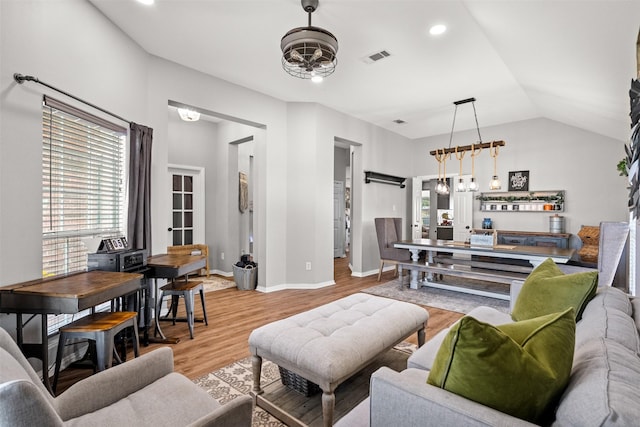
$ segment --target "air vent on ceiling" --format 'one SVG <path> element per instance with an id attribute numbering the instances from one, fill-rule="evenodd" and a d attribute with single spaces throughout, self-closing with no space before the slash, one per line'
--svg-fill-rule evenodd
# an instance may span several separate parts
<path id="1" fill-rule="evenodd" d="M 362 57 L 363 62 L 370 64 L 378 61 L 382 59 L 386 58 L 390 56 L 389 52 L 385 50 L 381 50 L 381 51 L 374 53 L 363 58 Z"/>

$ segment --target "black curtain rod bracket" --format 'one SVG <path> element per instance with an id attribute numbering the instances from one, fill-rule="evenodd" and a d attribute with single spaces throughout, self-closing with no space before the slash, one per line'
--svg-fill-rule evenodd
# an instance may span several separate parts
<path id="1" fill-rule="evenodd" d="M 31 81 L 42 85 L 46 87 L 82 103 L 102 112 L 129 124 L 133 122 L 102 108 L 80 98 L 67 92 L 57 88 L 44 82 L 40 80 L 36 77 L 27 75 L 23 75 L 19 73 L 14 73 L 13 77 L 18 84 L 22 84 L 26 81 Z"/>

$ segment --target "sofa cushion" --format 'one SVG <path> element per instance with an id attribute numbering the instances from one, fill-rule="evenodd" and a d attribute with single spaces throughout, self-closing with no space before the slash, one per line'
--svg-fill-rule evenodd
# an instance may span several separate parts
<path id="1" fill-rule="evenodd" d="M 626 426 L 637 425 L 640 418 L 640 387 L 640 359 L 636 354 L 620 344 L 604 338 L 591 340 L 576 351 L 575 360 L 570 381 L 562 397 L 556 413 L 556 424 L 563 426 L 602 426 L 615 425 Z"/>
<path id="2" fill-rule="evenodd" d="M 634 313 L 632 303 L 628 295 L 618 288 L 612 287 L 598 287 L 595 295 L 585 308 L 583 315 L 587 315 L 587 312 L 595 307 L 603 307 L 616 309 L 631 317 Z"/>
<path id="3" fill-rule="evenodd" d="M 544 421 L 568 382 L 573 359 L 575 324 L 574 308 L 569 308 L 565 311 L 495 327 L 469 316 L 464 317 L 452 327 L 439 350 L 428 378 L 428 383 L 516 417 L 535 422 Z"/>
<path id="4" fill-rule="evenodd" d="M 534 269 L 526 279 L 515 303 L 512 313 L 513 319 L 517 321 L 524 320 L 552 313 L 564 311 L 567 307 L 574 307 L 576 320 L 580 319 L 585 306 L 596 293 L 598 273 L 594 271 L 580 273 L 564 274 L 550 257 Z"/>
<path id="5" fill-rule="evenodd" d="M 437 353 L 444 339 L 448 333 L 448 328 L 442 330 L 411 355 L 407 361 L 407 368 L 413 368 L 427 370 L 431 369 Z M 471 310 L 467 315 L 473 317 L 479 321 L 494 325 L 503 324 L 512 322 L 511 315 L 486 306 L 480 306 Z"/>
<path id="6" fill-rule="evenodd" d="M 636 353 L 640 353 L 640 340 L 634 319 L 618 309 L 599 306 L 590 309 L 588 315 L 586 311 L 576 328 L 576 349 L 581 348 L 584 344 L 593 339 L 606 338 L 616 342 L 626 347 L 630 350 Z"/>

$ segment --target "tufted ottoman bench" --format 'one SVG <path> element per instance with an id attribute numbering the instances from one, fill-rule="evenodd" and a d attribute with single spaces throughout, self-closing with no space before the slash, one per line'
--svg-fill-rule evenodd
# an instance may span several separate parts
<path id="1" fill-rule="evenodd" d="M 335 401 L 334 391 L 340 384 L 358 372 L 376 358 L 413 333 L 417 332 L 419 345 L 424 344 L 424 332 L 429 312 L 417 305 L 362 293 L 357 293 L 302 313 L 266 325 L 254 330 L 249 337 L 249 345 L 252 356 L 253 384 L 253 394 L 257 405 L 269 410 L 276 409 L 267 402 L 262 402 L 259 396 L 262 392 L 260 382 L 263 357 L 292 372 L 318 385 L 322 390 L 322 409 L 324 426 L 332 426 Z"/>

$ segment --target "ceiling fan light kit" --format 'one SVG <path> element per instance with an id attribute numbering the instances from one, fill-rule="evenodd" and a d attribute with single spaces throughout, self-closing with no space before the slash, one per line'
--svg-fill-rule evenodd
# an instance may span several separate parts
<path id="1" fill-rule="evenodd" d="M 335 36 L 325 29 L 311 25 L 311 16 L 318 6 L 318 0 L 301 0 L 302 7 L 308 14 L 308 26 L 295 28 L 286 33 L 281 40 L 282 60 L 282 65 L 285 71 L 292 76 L 304 79 L 311 79 L 316 82 L 333 73 L 337 64 L 337 58 L 338 42 Z"/>

